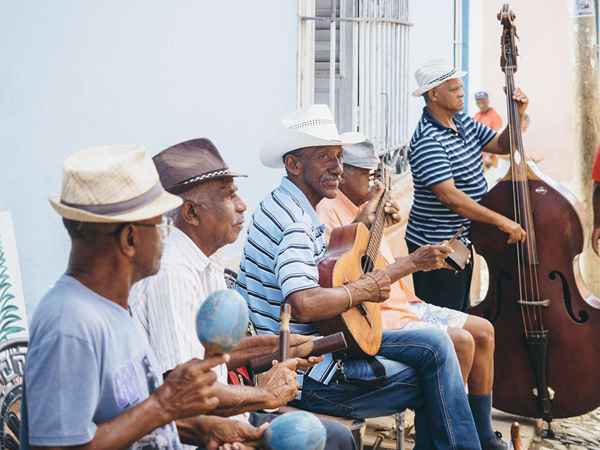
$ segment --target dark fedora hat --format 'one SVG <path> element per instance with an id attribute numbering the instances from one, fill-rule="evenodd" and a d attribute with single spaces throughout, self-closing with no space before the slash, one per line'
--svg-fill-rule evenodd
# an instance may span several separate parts
<path id="1" fill-rule="evenodd" d="M 212 142 L 206 138 L 198 138 L 179 143 L 164 150 L 154 156 L 153 160 L 159 175 L 161 183 L 167 192 L 178 194 L 186 191 L 200 183 L 213 179 L 227 177 L 245 177 L 246 175 L 236 173 L 231 171 Z"/>

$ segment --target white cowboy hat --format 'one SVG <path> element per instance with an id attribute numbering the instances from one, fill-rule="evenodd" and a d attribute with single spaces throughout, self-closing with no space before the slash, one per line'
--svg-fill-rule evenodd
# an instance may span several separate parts
<path id="1" fill-rule="evenodd" d="M 167 212 L 181 205 L 182 199 L 166 192 L 160 182 L 155 166 L 143 147 L 132 145 L 111 145 L 94 147 L 79 151 L 67 157 L 64 163 L 63 172 L 62 192 L 60 197 L 50 197 L 49 201 L 54 209 L 63 217 L 74 221 L 107 223 L 134 222 L 149 219 Z"/>
<path id="2" fill-rule="evenodd" d="M 263 147 L 260 152 L 260 160 L 265 166 L 273 168 L 284 168 L 283 155 L 295 150 L 308 147 L 337 146 L 352 144 L 364 141 L 365 137 L 357 132 L 339 133 L 329 107 L 323 104 L 317 104 L 296 111 L 284 117 L 279 128 L 271 139 Z"/>
<path id="3" fill-rule="evenodd" d="M 446 61 L 442 60 L 433 60 L 420 67 L 415 73 L 415 78 L 419 87 L 413 92 L 413 96 L 420 97 L 426 92 L 450 79 L 456 79 L 464 77 L 468 72 L 458 70 Z"/>

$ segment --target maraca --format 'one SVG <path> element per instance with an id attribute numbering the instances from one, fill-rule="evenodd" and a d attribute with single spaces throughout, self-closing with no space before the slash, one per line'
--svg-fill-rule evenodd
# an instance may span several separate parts
<path id="1" fill-rule="evenodd" d="M 323 450 L 326 442 L 326 429 L 315 415 L 305 411 L 296 411 L 286 413 L 273 420 L 263 435 L 262 444 L 267 450 Z"/>
<path id="2" fill-rule="evenodd" d="M 204 347 L 207 355 L 221 354 L 230 352 L 246 334 L 249 320 L 249 315 L 246 302 L 237 291 L 229 289 L 212 292 L 206 299 L 198 311 L 196 318 L 196 329 L 198 338 Z"/>

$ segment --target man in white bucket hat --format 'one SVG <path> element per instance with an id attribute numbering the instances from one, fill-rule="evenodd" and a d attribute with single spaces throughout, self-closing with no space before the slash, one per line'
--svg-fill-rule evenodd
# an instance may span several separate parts
<path id="1" fill-rule="evenodd" d="M 228 356 L 217 357 L 204 361 L 194 360 L 178 366 L 163 384 L 159 367 L 145 335 L 128 310 L 128 297 L 132 283 L 158 272 L 163 239 L 170 230 L 162 215 L 179 206 L 182 200 L 164 191 L 155 168 L 143 148 L 135 146 L 101 146 L 77 152 L 65 159 L 61 196 L 49 199 L 52 206 L 62 217 L 72 243 L 67 271 L 39 302 L 31 323 L 29 348 L 25 370 L 25 388 L 22 406 L 21 448 L 76 448 L 182 449 L 174 421 L 211 411 L 219 405 L 212 388 L 216 377 L 211 368 L 228 360 Z"/>
<path id="2" fill-rule="evenodd" d="M 464 226 L 464 231 L 459 238 L 470 247 L 469 237 L 471 220 L 493 224 L 506 234 L 509 243 L 526 240 L 526 232 L 518 223 L 479 204 L 488 188 L 483 172 L 482 151 L 494 154 L 506 154 L 510 152 L 510 141 L 508 127 L 501 134 L 481 123 L 477 123 L 464 112 L 464 94 L 462 78 L 467 74 L 440 60 L 434 60 L 417 69 L 415 76 L 418 86 L 413 95 L 423 97 L 425 102 L 423 113 L 411 140 L 408 154 L 414 185 L 414 198 L 406 232 L 406 238 L 409 251 L 413 252 L 424 245 L 442 242 L 451 238 Z M 456 273 L 446 270 L 436 270 L 426 273 L 415 273 L 413 277 L 416 296 L 434 305 L 465 311 L 469 305 L 469 295 L 473 266 L 470 262 L 464 271 Z M 499 449 L 507 447 L 494 435 L 490 418 L 493 376 L 491 371 L 481 384 L 486 395 L 470 395 L 470 400 L 483 449 Z M 511 94 L 517 104 L 519 115 L 523 117 L 529 101 L 520 88 Z"/>
<path id="3" fill-rule="evenodd" d="M 326 252 L 325 227 L 318 218 L 315 207 L 322 199 L 336 197 L 342 170 L 342 146 L 365 141 L 360 133 L 339 134 L 328 106 L 314 105 L 290 114 L 282 122 L 272 140 L 261 151 L 261 161 L 267 166 L 285 168 L 286 173 L 279 186 L 267 195 L 254 213 L 248 232 L 237 282 L 238 289 L 248 302 L 251 320 L 259 334 L 277 334 L 280 328 L 279 315 L 281 304 L 286 301 L 292 308 L 291 332 L 299 334 L 317 335 L 316 321 L 332 318 L 365 301 L 384 301 L 389 297 L 390 283 L 415 270 L 428 270 L 445 266 L 444 259 L 451 251 L 446 245 L 431 246 L 423 249 L 413 256 L 389 265 L 385 270 L 376 270 L 343 287 L 323 288 L 319 285 L 318 264 Z M 480 449 L 473 418 L 470 412 L 455 353 L 447 336 L 436 329 L 384 332 L 380 353 L 375 358 L 349 359 L 326 354 L 323 361 L 302 375 L 302 397 L 291 405 L 319 413 L 358 418 L 385 416 L 414 407 L 417 418 L 417 449 Z M 369 224 L 383 190 L 379 184 L 375 196 L 356 220 Z M 393 217 L 398 211 L 388 203 L 385 211 Z"/>

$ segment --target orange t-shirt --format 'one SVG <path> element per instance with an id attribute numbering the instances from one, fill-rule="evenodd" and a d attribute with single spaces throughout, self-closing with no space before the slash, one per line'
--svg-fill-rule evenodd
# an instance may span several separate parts
<path id="1" fill-rule="evenodd" d="M 598 147 L 592 172 L 592 178 L 594 182 L 600 183 L 600 147 Z"/>
<path id="2" fill-rule="evenodd" d="M 406 285 L 402 279 L 391 285 L 389 298 L 381 304 L 382 320 L 383 329 L 386 330 L 402 328 L 407 323 L 413 320 L 417 320 L 417 317 L 407 309 L 407 303 L 422 302 Z M 335 228 L 352 223 L 359 212 L 360 208 L 353 204 L 348 197 L 339 190 L 334 199 L 323 199 L 317 206 L 316 211 L 322 223 L 326 225 L 328 234 Z M 384 235 L 380 247 L 380 252 L 383 257 L 388 263 L 392 263 L 395 259 L 386 236 Z"/>
<path id="3" fill-rule="evenodd" d="M 483 112 L 479 112 L 474 115 L 473 120 L 482 123 L 495 130 L 498 131 L 502 126 L 503 121 L 499 114 L 494 109 L 490 107 L 487 111 Z"/>

